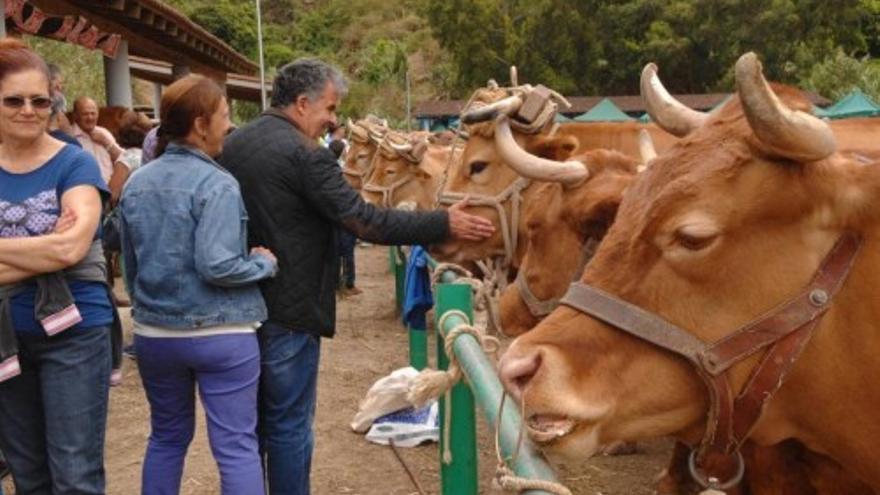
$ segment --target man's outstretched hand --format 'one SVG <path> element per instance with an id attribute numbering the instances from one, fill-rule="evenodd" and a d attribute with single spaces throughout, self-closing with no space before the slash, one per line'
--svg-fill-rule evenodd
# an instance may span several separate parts
<path id="1" fill-rule="evenodd" d="M 448 210 L 449 218 L 450 232 L 453 238 L 461 240 L 478 241 L 488 238 L 495 232 L 495 228 L 492 222 L 482 217 L 467 213 L 463 210 L 468 204 L 468 197 L 450 206 Z"/>

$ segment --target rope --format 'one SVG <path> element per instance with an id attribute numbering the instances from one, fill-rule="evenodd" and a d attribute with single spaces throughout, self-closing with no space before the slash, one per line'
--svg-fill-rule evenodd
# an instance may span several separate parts
<path id="1" fill-rule="evenodd" d="M 416 408 L 421 407 L 443 395 L 445 409 L 443 447 L 442 459 L 445 464 L 451 464 L 452 458 L 449 443 L 449 439 L 452 412 L 451 405 L 451 388 L 462 379 L 463 374 L 454 350 L 454 341 L 463 334 L 471 335 L 481 346 L 486 353 L 491 354 L 497 353 L 500 343 L 493 337 L 487 336 L 479 329 L 467 323 L 461 323 L 452 328 L 444 337 L 444 348 L 449 360 L 447 371 L 426 369 L 421 371 L 414 380 L 409 390 L 407 398 Z M 456 315 L 466 322 L 470 322 L 470 318 L 463 312 L 459 310 L 449 310 L 442 315 L 437 324 L 437 328 L 443 328 L 447 318 Z"/>
<path id="2" fill-rule="evenodd" d="M 507 393 L 502 390 L 502 397 L 499 404 L 494 438 L 497 463 L 494 481 L 502 490 L 518 493 L 528 490 L 539 490 L 556 495 L 572 495 L 571 491 L 565 486 L 560 483 L 553 481 L 533 479 L 521 477 L 508 467 L 508 462 L 503 458 L 500 446 L 500 434 L 503 412 Z M 509 464 L 514 464 L 519 455 L 524 439 L 525 419 L 525 402 L 521 401 L 520 427 L 518 434 L 517 442 L 513 453 L 509 460 Z"/>

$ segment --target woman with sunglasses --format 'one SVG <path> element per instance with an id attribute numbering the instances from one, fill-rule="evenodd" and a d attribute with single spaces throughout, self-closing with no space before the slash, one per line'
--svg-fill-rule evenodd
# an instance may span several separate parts
<path id="1" fill-rule="evenodd" d="M 256 431 L 260 360 L 256 328 L 268 315 L 257 282 L 275 275 L 277 262 L 272 252 L 260 247 L 247 251 L 247 216 L 237 180 L 216 162 L 229 126 L 229 108 L 221 88 L 212 80 L 192 74 L 175 82 L 163 92 L 160 109 L 158 158 L 135 171 L 125 185 L 120 203 L 125 276 L 131 293 L 137 363 L 150 406 L 151 432 L 143 466 L 142 495 L 178 494 L 185 456 L 194 432 L 196 387 L 206 412 L 208 437 L 220 471 L 222 495 L 264 495 L 263 480 Z"/>
<path id="2" fill-rule="evenodd" d="M 107 191 L 94 158 L 83 150 L 55 139 L 46 132 L 52 105 L 47 64 L 17 39 L 0 39 L 0 446 L 12 471 L 17 493 L 102 494 L 106 491 L 103 460 L 111 356 L 110 326 L 113 318 L 105 280 L 106 269 L 98 232 L 102 197 Z"/>

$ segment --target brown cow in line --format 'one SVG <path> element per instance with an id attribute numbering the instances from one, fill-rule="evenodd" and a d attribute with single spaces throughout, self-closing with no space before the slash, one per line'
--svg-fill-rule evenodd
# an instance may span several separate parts
<path id="1" fill-rule="evenodd" d="M 615 151 L 593 150 L 568 158 L 583 163 L 589 172 L 589 179 L 570 187 L 555 183 L 538 184 L 535 194 L 525 206 L 523 213 L 526 239 L 525 253 L 518 269 L 516 283 L 508 286 L 503 292 L 500 301 L 501 323 L 506 335 L 517 336 L 532 328 L 541 318 L 553 310 L 573 279 L 579 276 L 592 253 L 592 247 L 603 237 L 612 223 L 624 192 L 634 179 L 640 162 Z"/>
<path id="2" fill-rule="evenodd" d="M 387 121 L 369 114 L 366 118 L 354 122 L 349 119 L 346 125 L 349 133 L 349 148 L 346 154 L 342 171 L 346 180 L 354 189 L 359 191 L 369 174 L 373 159 L 378 145 L 388 130 Z"/>
<path id="3" fill-rule="evenodd" d="M 389 208 L 400 208 L 424 210 L 434 209 L 437 191 L 452 160 L 460 159 L 461 151 L 461 144 L 453 148 L 452 143 L 446 134 L 437 136 L 412 133 L 408 135 L 394 131 L 389 131 L 381 142 L 373 163 L 371 173 L 362 188 L 361 194 L 367 202 Z"/>
<path id="4" fill-rule="evenodd" d="M 874 269 L 880 261 L 876 244 L 877 216 L 872 207 L 880 190 L 877 163 L 835 152 L 834 134 L 827 125 L 807 114 L 810 103 L 788 88 L 766 85 L 755 57 L 747 54 L 737 64 L 738 96 L 711 117 L 670 110 L 685 127 L 686 138 L 659 156 L 626 193 L 614 224 L 582 276 L 582 282 L 684 328 L 702 342 L 715 342 L 800 292 L 843 233 L 856 232 L 864 245 L 805 349 L 747 437 L 762 446 L 795 440 L 811 449 L 802 451 L 814 491 L 788 491 L 784 493 L 872 493 L 871 489 L 849 478 L 822 484 L 826 470 L 841 475 L 838 465 L 813 452 L 821 452 L 875 489 L 880 487 L 880 457 L 873 453 L 880 426 L 872 419 L 880 402 L 880 394 L 872 381 L 880 366 L 873 355 L 874 323 L 880 317 Z M 525 403 L 531 437 L 549 451 L 580 457 L 589 456 L 609 442 L 672 435 L 694 446 L 707 429 L 708 389 L 686 359 L 615 328 L 625 323 L 607 324 L 565 304 L 526 334 L 517 339 L 501 361 L 501 376 L 510 392 Z M 724 374 L 734 392 L 743 390 L 756 364 L 766 352 L 762 350 L 735 365 Z M 827 300 L 817 295 L 815 305 Z"/>
<path id="5" fill-rule="evenodd" d="M 522 177 L 505 163 L 496 146 L 495 125 L 485 122 L 465 126 L 469 136 L 462 152 L 461 160 L 454 161 L 450 169 L 441 196 L 443 204 L 451 204 L 465 195 L 470 196 L 473 205 L 468 208 L 470 212 L 489 219 L 496 225 L 496 233 L 490 238 L 480 242 L 466 241 L 452 241 L 432 246 L 431 253 L 437 259 L 459 263 L 490 258 L 504 257 L 515 269 L 524 254 L 525 238 L 525 224 L 522 216 L 514 213 L 520 204 L 527 204 L 537 188 L 531 186 L 531 181 Z M 552 113 L 543 115 L 544 120 L 535 133 L 514 130 L 512 139 L 522 148 L 539 157 L 557 159 L 563 159 L 571 154 L 577 146 L 577 140 L 570 136 L 548 135 L 552 125 Z M 471 100 L 476 108 L 500 104 L 510 97 L 509 90 L 502 88 L 490 87 L 477 90 Z"/>

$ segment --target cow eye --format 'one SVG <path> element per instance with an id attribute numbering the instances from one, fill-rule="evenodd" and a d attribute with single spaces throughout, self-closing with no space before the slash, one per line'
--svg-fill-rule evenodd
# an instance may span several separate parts
<path id="1" fill-rule="evenodd" d="M 396 174 L 396 170 L 391 168 L 389 168 L 385 170 L 385 174 L 388 175 L 394 175 Z"/>
<path id="2" fill-rule="evenodd" d="M 675 233 L 675 242 L 682 247 L 691 251 L 698 251 L 706 248 L 717 238 L 717 234 L 703 235 L 697 235 L 680 230 Z"/>
<path id="3" fill-rule="evenodd" d="M 488 166 L 488 162 L 484 161 L 475 161 L 470 164 L 470 175 L 472 176 L 480 173 L 484 171 Z"/>

